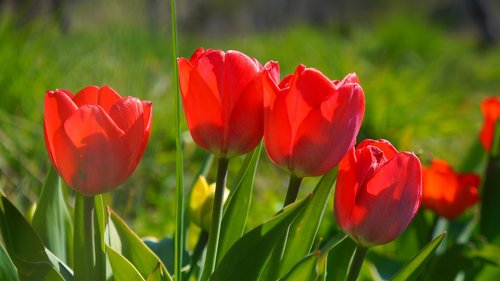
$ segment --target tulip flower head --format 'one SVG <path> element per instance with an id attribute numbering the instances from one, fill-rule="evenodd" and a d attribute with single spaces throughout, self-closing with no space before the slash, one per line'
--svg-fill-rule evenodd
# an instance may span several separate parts
<path id="1" fill-rule="evenodd" d="M 322 175 L 334 167 L 354 144 L 359 131 L 364 113 L 364 94 L 355 73 L 348 74 L 342 81 L 331 81 L 318 70 L 299 65 L 294 74 L 287 77 L 278 85 L 272 75 L 267 75 L 263 81 L 265 101 L 264 143 L 269 158 L 277 165 L 290 173 L 300 177 Z"/>
<path id="2" fill-rule="evenodd" d="M 193 188 L 191 195 L 189 209 L 190 218 L 193 223 L 198 226 L 205 231 L 209 232 L 211 218 L 212 216 L 214 200 L 216 184 L 214 183 L 209 185 L 205 177 L 199 176 Z M 225 187 L 224 197 L 223 199 L 224 203 L 227 199 L 230 191 Z"/>
<path id="3" fill-rule="evenodd" d="M 69 90 L 62 90 L 48 91 L 45 97 L 44 114 L 44 132 L 46 147 L 51 161 L 58 173 L 70 187 L 85 195 L 94 195 L 108 192 L 120 185 L 132 174 L 139 162 L 147 145 L 151 129 L 152 120 L 152 103 L 148 101 L 142 101 L 134 97 L 122 97 L 111 88 L 107 86 L 100 87 L 90 86 L 73 95 Z"/>
<path id="4" fill-rule="evenodd" d="M 479 199 L 478 188 L 480 180 L 479 176 L 475 174 L 469 173 L 464 174 L 456 173 L 450 165 L 443 160 L 438 159 L 434 159 L 431 163 L 430 167 L 423 169 L 423 198 L 422 202 L 423 206 L 431 209 L 441 216 L 449 220 L 453 220 L 459 216 L 467 209 L 476 203 Z"/>
<path id="5" fill-rule="evenodd" d="M 400 235 L 407 227 L 417 212 L 421 203 L 422 187 L 421 165 L 419 160 L 413 153 L 405 152 L 398 152 L 387 140 L 364 140 L 357 147 L 350 150 L 340 163 L 337 180 L 334 201 L 334 212 L 338 223 L 342 230 L 358 243 L 365 247 L 388 243 Z"/>
<path id="6" fill-rule="evenodd" d="M 260 141 L 263 135 L 263 100 L 261 75 L 265 69 L 274 73 L 278 71 L 276 62 L 269 62 L 264 69 L 258 61 L 238 51 L 205 50 L 199 47 L 194 53 L 189 60 L 182 58 L 178 59 L 180 82 L 180 88 L 182 95 L 182 101 L 188 126 L 194 141 L 204 149 L 220 157 L 229 158 L 246 153 L 254 149 Z"/>
<path id="7" fill-rule="evenodd" d="M 496 123 L 500 118 L 500 97 L 488 97 L 482 101 L 481 106 L 481 110 L 483 114 L 484 118 L 483 125 L 479 135 L 481 142 L 488 153 L 491 150 L 493 141 Z"/>

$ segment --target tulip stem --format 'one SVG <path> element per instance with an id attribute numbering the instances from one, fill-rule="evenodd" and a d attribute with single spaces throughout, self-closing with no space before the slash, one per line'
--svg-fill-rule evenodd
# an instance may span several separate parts
<path id="1" fill-rule="evenodd" d="M 365 256 L 367 252 L 368 248 L 362 246 L 358 244 L 357 244 L 356 248 L 349 265 L 348 273 L 346 279 L 346 281 L 356 281 L 359 275 Z"/>
<path id="2" fill-rule="evenodd" d="M 229 159 L 223 157 L 218 159 L 216 186 L 213 209 L 208 240 L 207 253 L 205 264 L 202 276 L 202 280 L 208 280 L 211 275 L 215 269 L 217 261 L 217 254 L 219 242 L 220 231 L 222 220 L 223 210 L 224 194 L 224 190 L 226 183 L 227 174 Z"/>
<path id="3" fill-rule="evenodd" d="M 296 201 L 297 198 L 300 185 L 301 185 L 302 177 L 298 177 L 292 174 L 290 177 L 288 188 L 286 196 L 283 207 L 285 207 L 292 203 Z"/>
<path id="4" fill-rule="evenodd" d="M 202 230 L 200 234 L 196 245 L 193 251 L 193 252 L 190 263 L 190 268 L 186 276 L 185 280 L 190 280 L 191 275 L 196 272 L 199 268 L 198 266 L 198 262 L 202 254 L 204 249 L 207 244 L 208 238 L 208 232 Z"/>
<path id="5" fill-rule="evenodd" d="M 100 232 L 97 225 L 97 221 L 94 196 L 88 196 L 77 193 L 75 207 L 74 252 L 74 276 L 76 281 L 85 280 L 105 280 L 105 266 L 103 263 L 105 259 L 102 259 L 100 248 Z"/>

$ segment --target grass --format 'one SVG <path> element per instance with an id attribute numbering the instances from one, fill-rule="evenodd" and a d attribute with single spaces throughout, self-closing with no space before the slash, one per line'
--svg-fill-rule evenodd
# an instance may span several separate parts
<path id="1" fill-rule="evenodd" d="M 398 149 L 416 151 L 425 160 L 434 157 L 444 158 L 457 167 L 468 148 L 477 138 L 482 118 L 479 109 L 480 100 L 486 95 L 497 95 L 500 90 L 500 49 L 481 49 L 470 35 L 451 34 L 437 27 L 409 16 L 394 16 L 387 20 L 381 20 L 372 26 L 351 26 L 347 29 L 334 25 L 327 27 L 294 26 L 272 33 L 212 38 L 207 35 L 179 34 L 180 56 L 188 57 L 198 46 L 217 49 L 237 49 L 257 58 L 262 64 L 269 60 L 280 61 L 282 77 L 292 72 L 299 63 L 317 68 L 333 79 L 340 79 L 349 72 L 356 71 L 366 94 L 366 111 L 360 138 L 384 138 L 390 140 Z M 23 30 L 14 30 L 7 20 L 0 23 L 0 125 L 0 189 L 25 209 L 36 199 L 49 164 L 43 141 L 43 97 L 47 89 L 66 88 L 75 92 L 88 85 L 109 85 L 123 95 L 131 95 L 154 101 L 153 131 L 148 148 L 140 165 L 129 181 L 109 198 L 114 209 L 128 220 L 139 234 L 162 236 L 173 233 L 174 221 L 175 153 L 175 132 L 169 35 L 165 32 L 147 30 L 143 25 L 118 24 L 89 29 L 82 28 L 65 35 L 58 32 L 50 23 L 40 22 Z M 287 181 L 286 174 L 271 164 L 264 152 L 257 174 L 255 195 L 249 224 L 254 225 L 269 217 L 280 207 L 284 198 Z M 186 187 L 190 184 L 204 156 L 185 133 L 185 165 Z M 309 192 L 317 179 L 305 179 L 301 193 Z M 232 169 L 237 169 L 238 159 L 232 162 Z M 213 170 L 209 179 L 213 181 L 215 177 Z"/>

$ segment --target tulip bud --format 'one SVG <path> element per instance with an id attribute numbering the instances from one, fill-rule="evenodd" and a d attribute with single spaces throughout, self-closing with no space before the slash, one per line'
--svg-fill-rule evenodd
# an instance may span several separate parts
<path id="1" fill-rule="evenodd" d="M 261 76 L 263 68 L 257 60 L 237 51 L 205 50 L 198 48 L 189 60 L 182 58 L 178 59 L 180 87 L 182 95 L 182 101 L 188 126 L 193 139 L 199 146 L 220 158 L 229 158 L 247 153 L 255 148 L 263 137 L 263 100 Z M 276 69 L 275 63 L 271 62 L 265 67 Z"/>
<path id="2" fill-rule="evenodd" d="M 417 212 L 421 203 L 422 187 L 421 165 L 419 160 L 414 154 L 407 152 L 398 152 L 387 140 L 364 140 L 356 148 L 352 148 L 340 163 L 336 186 L 334 202 L 334 213 L 339 225 L 353 240 L 365 247 L 388 243 L 400 235 L 407 227 Z"/>
<path id="3" fill-rule="evenodd" d="M 441 216 L 449 220 L 453 220 L 459 216 L 468 208 L 475 204 L 479 199 L 478 188 L 480 180 L 478 175 L 470 173 L 464 174 L 456 173 L 450 165 L 443 160 L 438 159 L 434 159 L 429 168 L 423 168 L 423 195 L 422 204 L 426 207 L 431 209 Z"/>
<path id="4" fill-rule="evenodd" d="M 481 142 L 488 153 L 491 150 L 493 141 L 496 123 L 500 118 L 500 97 L 488 97 L 482 101 L 481 106 L 481 110 L 483 114 L 484 119 L 482 128 L 479 135 Z"/>
<path id="5" fill-rule="evenodd" d="M 189 208 L 189 212 L 191 221 L 196 225 L 205 231 L 209 233 L 210 224 L 212 215 L 216 183 L 208 184 L 205 177 L 199 176 L 192 190 Z M 227 199 L 229 194 L 229 190 L 225 187 L 224 194 L 224 203 Z"/>
<path id="6" fill-rule="evenodd" d="M 264 140 L 266 151 L 270 159 L 281 168 L 298 177 L 323 175 L 334 167 L 354 144 L 361 125 L 365 107 L 364 94 L 355 73 L 348 74 L 342 81 L 332 81 L 316 69 L 299 65 L 294 74 L 287 77 L 277 85 L 275 77 L 271 72 L 263 80 L 265 112 L 264 123 Z"/>
<path id="7" fill-rule="evenodd" d="M 107 86 L 102 87 L 88 86 L 75 95 L 66 90 L 48 91 L 45 97 L 44 122 L 44 132 L 46 147 L 51 161 L 58 173 L 69 186 L 83 194 L 94 195 L 110 191 L 124 182 L 133 172 L 141 159 L 147 144 L 151 130 L 152 108 L 152 103 L 148 101 L 142 101 L 134 97 L 122 97 L 111 88 Z"/>

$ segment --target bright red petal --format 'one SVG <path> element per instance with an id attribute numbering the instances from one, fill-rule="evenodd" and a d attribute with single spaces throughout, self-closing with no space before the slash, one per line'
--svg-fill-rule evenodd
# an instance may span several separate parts
<path id="1" fill-rule="evenodd" d="M 346 233 L 351 233 L 353 226 L 351 219 L 351 215 L 355 205 L 356 194 L 359 187 L 358 174 L 357 175 L 355 150 L 353 146 L 339 164 L 338 174 L 335 188 L 334 205 L 334 214 L 339 225 Z"/>
<path id="2" fill-rule="evenodd" d="M 74 96 L 73 101 L 78 107 L 82 107 L 84 105 L 97 105 L 99 101 L 99 87 L 95 86 L 88 86 L 80 91 Z"/>
<path id="3" fill-rule="evenodd" d="M 108 86 L 104 86 L 99 89 L 98 96 L 98 105 L 100 105 L 107 113 L 115 103 L 121 100 L 121 96 L 114 90 L 110 87 Z"/>

